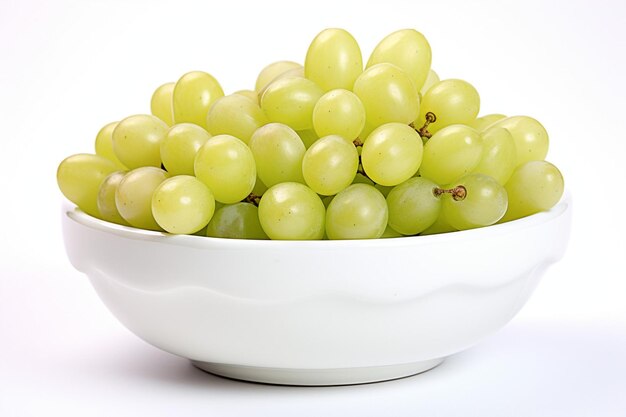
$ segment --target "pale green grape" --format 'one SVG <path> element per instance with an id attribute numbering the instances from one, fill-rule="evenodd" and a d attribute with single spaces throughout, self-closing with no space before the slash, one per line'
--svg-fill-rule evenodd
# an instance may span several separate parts
<path id="1" fill-rule="evenodd" d="M 194 163 L 194 170 L 196 177 L 202 181 L 213 193 L 215 200 L 227 204 L 238 202 L 248 196 L 254 187 L 257 175 L 254 157 L 250 149 L 244 142 L 231 135 L 216 135 L 209 140 L 198 150 Z"/>
<path id="2" fill-rule="evenodd" d="M 97 199 L 100 185 L 108 175 L 120 169 L 113 161 L 102 156 L 90 154 L 77 154 L 64 159 L 59 165 L 57 171 L 57 183 L 64 196 L 75 204 L 86 213 L 92 216 L 100 217 L 100 213 L 97 206 Z"/>
<path id="3" fill-rule="evenodd" d="M 423 158 L 420 168 L 420 174 L 438 184 L 447 184 L 471 172 L 479 163 L 482 157 L 483 149 L 482 139 L 477 131 L 464 125 L 451 125 L 434 134 L 425 144 Z"/>
<path id="4" fill-rule="evenodd" d="M 488 128 L 493 124 L 498 121 L 506 118 L 506 116 L 502 114 L 489 114 L 477 118 L 473 121 L 467 125 L 475 129 L 480 132 L 484 131 Z"/>
<path id="5" fill-rule="evenodd" d="M 336 89 L 328 92 L 321 97 L 315 105 L 312 117 L 313 126 L 317 135 L 320 137 L 331 135 L 338 135 L 350 140 L 355 139 L 363 129 L 365 122 L 365 110 L 359 98 L 355 94 L 350 91 L 342 89 Z"/>
<path id="6" fill-rule="evenodd" d="M 434 70 L 430 69 L 427 77 L 424 83 L 419 92 L 420 92 L 420 97 L 423 97 L 432 86 L 436 84 L 440 81 L 440 79 L 438 75 Z"/>
<path id="7" fill-rule="evenodd" d="M 117 171 L 108 175 L 103 181 L 100 186 L 97 197 L 97 206 L 100 213 L 100 218 L 107 221 L 124 225 L 129 225 L 118 212 L 115 200 L 115 193 L 121 181 L 124 177 L 126 173 L 125 171 Z"/>
<path id="8" fill-rule="evenodd" d="M 113 137 L 112 139 L 113 132 L 118 123 L 119 122 L 113 122 L 108 124 L 101 128 L 96 137 L 95 144 L 95 149 L 96 155 L 104 157 L 116 163 L 121 171 L 127 169 L 119 160 L 115 154 L 113 147 Z"/>
<path id="9" fill-rule="evenodd" d="M 314 129 L 307 129 L 305 130 L 301 130 L 297 131 L 298 136 L 299 136 L 307 149 L 316 141 L 320 138 L 319 137 L 315 131 Z"/>
<path id="10" fill-rule="evenodd" d="M 179 175 L 167 179 L 158 185 L 154 191 L 151 202 L 152 213 L 156 221 L 165 231 L 175 234 L 193 234 L 205 227 L 210 221 L 215 209 L 215 200 L 207 186 L 195 177 L 187 175 Z"/>
<path id="11" fill-rule="evenodd" d="M 363 65 L 361 51 L 357 42 L 351 34 L 342 29 L 331 28 L 324 30 L 317 35 L 309 46 L 304 63 L 304 71 L 305 77 L 315 82 L 325 91 L 339 88 L 351 90 L 356 79 L 363 72 Z"/>
<path id="12" fill-rule="evenodd" d="M 518 167 L 505 185 L 508 194 L 509 202 L 508 210 L 501 221 L 509 221 L 550 209 L 560 200 L 564 190 L 564 182 L 562 174 L 557 167 L 550 163 L 545 161 L 529 161 Z"/>
<path id="13" fill-rule="evenodd" d="M 383 233 L 380 237 L 381 238 L 390 238 L 403 237 L 404 235 L 396 231 L 388 225 Z"/>
<path id="14" fill-rule="evenodd" d="M 278 75 L 270 82 L 263 88 L 258 92 L 258 100 L 260 105 L 261 99 L 265 92 L 271 84 L 281 79 L 286 78 L 304 78 L 304 68 L 301 66 L 294 68 L 290 69 Z"/>
<path id="15" fill-rule="evenodd" d="M 315 105 L 319 99 L 323 94 L 323 90 L 313 82 L 305 78 L 289 77 L 277 80 L 271 83 L 261 97 L 261 108 L 264 110 L 270 121 L 284 123 L 296 130 L 312 129 L 312 116 Z"/>
<path id="16" fill-rule="evenodd" d="M 435 222 L 429 227 L 420 233 L 421 236 L 425 236 L 428 235 L 445 233 L 452 232 L 457 230 L 448 222 L 444 215 L 442 210 L 439 216 Z"/>
<path id="17" fill-rule="evenodd" d="M 361 156 L 362 164 L 366 174 L 376 183 L 387 186 L 394 186 L 412 177 L 417 171 L 422 160 L 423 148 L 422 140 L 415 130 L 405 124 L 399 123 L 388 123 L 377 128 L 368 136 L 363 145 Z"/>
<path id="18" fill-rule="evenodd" d="M 477 117 L 480 107 L 480 98 L 478 93 L 474 87 L 469 83 L 465 81 L 457 79 L 447 79 L 433 85 L 422 98 L 419 117 L 415 123 L 416 128 L 421 128 L 424 124 L 426 120 L 426 113 L 431 112 L 436 116 L 436 121 L 429 124 L 427 128 L 430 133 L 433 134 L 445 127 L 455 124 L 463 124 L 467 125 L 473 122 Z"/>
<path id="19" fill-rule="evenodd" d="M 162 230 L 154 218 L 152 212 L 152 197 L 155 189 L 164 181 L 169 177 L 168 173 L 161 169 L 154 167 L 141 167 L 128 172 L 120 182 L 117 188 L 115 195 L 116 206 L 120 215 L 131 225 L 138 228 L 153 230 Z"/>
<path id="20" fill-rule="evenodd" d="M 375 187 L 365 184 L 353 184 L 337 194 L 329 204 L 326 214 L 326 233 L 329 239 L 333 240 L 342 239 L 371 239 L 381 237 L 387 225 L 388 215 L 388 208 L 384 197 Z"/>
<path id="21" fill-rule="evenodd" d="M 502 185 L 506 183 L 515 169 L 517 159 L 515 143 L 512 136 L 508 130 L 497 127 L 486 129 L 481 135 L 483 144 L 483 148 L 481 160 L 472 172 L 488 175 L 494 178 Z"/>
<path id="22" fill-rule="evenodd" d="M 533 118 L 526 116 L 513 116 L 498 121 L 490 126 L 493 127 L 499 127 L 507 129 L 512 135 L 516 145 L 517 153 L 517 167 L 531 160 L 544 160 L 548 152 L 549 144 L 549 139 L 548 134 L 542 124 Z"/>
<path id="23" fill-rule="evenodd" d="M 386 199 L 389 211 L 389 225 L 396 231 L 405 235 L 414 235 L 422 232 L 434 224 L 441 212 L 441 199 L 434 194 L 434 190 L 438 187 L 434 182 L 422 177 L 413 177 L 393 188 L 389 193 Z"/>
<path id="24" fill-rule="evenodd" d="M 432 56 L 430 45 L 424 36 L 419 32 L 413 29 L 403 29 L 392 33 L 383 39 L 375 48 L 371 55 L 367 64 L 367 68 L 380 63 L 390 63 L 395 65 L 405 71 L 410 77 L 415 87 L 416 91 L 420 90 L 428 77 Z"/>
<path id="25" fill-rule="evenodd" d="M 169 129 L 166 123 L 154 116 L 150 115 L 135 115 L 126 118 L 119 122 L 113 131 L 112 135 L 113 147 L 115 154 L 122 164 L 130 169 L 146 166 L 161 167 L 160 146 L 162 141 L 165 137 Z"/>
<path id="26" fill-rule="evenodd" d="M 299 68 L 303 68 L 302 65 L 295 62 L 289 61 L 278 61 L 268 65 L 262 69 L 257 78 L 255 85 L 255 91 L 260 92 L 266 88 L 268 84 L 269 84 L 279 76 L 290 70 Z"/>
<path id="27" fill-rule="evenodd" d="M 261 226 L 270 239 L 281 240 L 314 240 L 321 239 L 324 235 L 325 209 L 323 202 L 317 194 L 308 187 L 300 183 L 292 182 L 287 182 L 271 186 L 263 196 L 259 204 L 258 213 Z"/>
<path id="28" fill-rule="evenodd" d="M 305 147 L 297 133 L 287 125 L 276 123 L 270 123 L 256 130 L 252 136 L 249 145 L 255 160 L 258 177 L 269 187 L 282 182 L 297 182 L 304 183 L 304 179 L 302 175 L 302 160 L 306 151 Z"/>
<path id="29" fill-rule="evenodd" d="M 181 123 L 171 127 L 160 145 L 160 153 L 162 162 L 166 170 L 172 175 L 194 175 L 194 162 L 197 151 L 208 141 L 211 136 L 205 129 L 197 125 L 190 123 Z"/>
<path id="30" fill-rule="evenodd" d="M 232 205 L 226 205 L 215 212 L 206 230 L 206 236 L 212 237 L 242 239 L 268 239 L 267 235 L 263 230 L 260 223 L 258 215 L 258 209 L 254 204 L 240 202 Z"/>
<path id="31" fill-rule="evenodd" d="M 216 100 L 224 95 L 222 88 L 216 79 L 211 75 L 205 72 L 199 71 L 194 71 L 185 74 L 177 81 L 174 88 L 172 97 L 173 103 L 173 122 L 177 123 L 190 122 L 206 128 L 207 115 L 211 106 Z"/>
<path id="32" fill-rule="evenodd" d="M 381 63 L 368 68 L 356 80 L 353 91 L 360 99 L 365 109 L 366 115 L 366 129 L 372 129 L 386 123 L 395 122 L 406 124 L 413 122 L 419 114 L 419 99 L 417 91 L 410 77 L 401 69 L 391 64 Z"/>
<path id="33" fill-rule="evenodd" d="M 491 225 L 501 219 L 507 210 L 507 193 L 504 187 L 491 177 L 481 174 L 470 174 L 451 184 L 450 189 L 459 186 L 465 187 L 462 195 L 458 198 L 452 194 L 447 193 L 441 194 L 443 212 L 446 219 L 453 227 L 459 230 L 463 230 Z"/>
<path id="34" fill-rule="evenodd" d="M 234 94 L 240 95 L 248 98 L 258 105 L 259 105 L 259 96 L 256 90 L 249 90 L 243 89 L 245 90 L 239 90 L 233 93 Z"/>
<path id="35" fill-rule="evenodd" d="M 332 195 L 336 194 L 347 187 L 351 184 L 357 172 L 359 161 L 358 153 L 353 143 L 337 135 L 330 135 L 319 139 L 307 150 L 302 161 L 302 173 L 307 185 L 315 192 L 322 195 Z"/>
<path id="36" fill-rule="evenodd" d="M 227 134 L 234 136 L 242 140 L 243 142 L 248 143 L 255 130 L 268 123 L 267 117 L 256 102 L 242 95 L 234 94 L 217 99 L 209 111 L 207 117 L 207 129 L 212 135 Z"/>
<path id="37" fill-rule="evenodd" d="M 172 108 L 173 91 L 176 83 L 171 82 L 159 86 L 154 92 L 151 98 L 151 113 L 163 121 L 169 126 L 173 126 L 173 106 Z"/>

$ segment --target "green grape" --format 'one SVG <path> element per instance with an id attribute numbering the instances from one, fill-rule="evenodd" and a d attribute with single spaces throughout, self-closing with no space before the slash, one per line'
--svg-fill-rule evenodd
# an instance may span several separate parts
<path id="1" fill-rule="evenodd" d="M 224 95 L 222 88 L 216 79 L 208 73 L 200 71 L 195 71 L 184 74 L 176 83 L 172 95 L 174 123 L 182 123 L 186 122 L 193 123 L 206 128 L 207 115 L 211 106 L 216 100 Z"/>
<path id="2" fill-rule="evenodd" d="M 325 29 L 316 36 L 310 45 L 307 52 L 304 65 L 304 71 L 305 77 L 313 81 L 325 91 L 339 88 L 343 89 L 352 90 L 355 81 L 363 70 L 363 65 L 361 51 L 357 42 L 351 34 L 342 29 Z"/>
<path id="3" fill-rule="evenodd" d="M 173 114 L 172 101 L 174 88 L 176 83 L 171 82 L 159 86 L 154 92 L 151 98 L 151 114 L 157 117 L 169 126 L 173 126 Z"/>
<path id="4" fill-rule="evenodd" d="M 537 213 L 543 211 L 548 210 L 558 203 L 564 191 L 564 182 L 562 174 L 557 167 L 546 161 L 529 161 L 518 167 L 505 185 L 509 200 L 509 204 L 508 209 L 502 221 L 509 221 Z"/>
<path id="5" fill-rule="evenodd" d="M 157 117 L 150 115 L 135 115 L 126 118 L 119 122 L 112 133 L 113 149 L 118 159 L 127 167 L 132 169 L 144 166 L 148 166 L 161 167 L 160 146 L 168 131 L 168 125 Z"/>
<path id="6" fill-rule="evenodd" d="M 256 102 L 242 95 L 234 94 L 217 99 L 209 111 L 207 117 L 207 129 L 212 135 L 227 134 L 237 137 L 247 144 L 255 130 L 268 123 L 267 117 Z"/>
<path id="7" fill-rule="evenodd" d="M 304 69 L 301 65 L 300 67 L 293 68 L 282 73 L 277 76 L 262 89 L 258 93 L 257 97 L 260 105 L 261 99 L 266 91 L 270 85 L 279 80 L 285 78 L 304 78 Z"/>
<path id="8" fill-rule="evenodd" d="M 121 181 L 124 177 L 126 173 L 125 171 L 117 171 L 108 175 L 103 181 L 99 188 L 97 199 L 97 206 L 100 214 L 100 218 L 107 221 L 123 225 L 129 225 L 120 214 L 116 206 L 115 197 L 116 191 Z"/>
<path id="9" fill-rule="evenodd" d="M 64 159 L 59 165 L 57 171 L 57 183 L 64 196 L 75 204 L 83 211 L 91 216 L 100 217 L 100 213 L 97 206 L 97 199 L 100 185 L 105 178 L 110 174 L 120 169 L 113 161 L 102 156 L 90 154 L 77 154 Z"/>
<path id="10" fill-rule="evenodd" d="M 371 55 L 367 64 L 367 68 L 380 63 L 388 63 L 393 64 L 405 71 L 410 77 L 415 87 L 416 91 L 420 91 L 428 76 L 432 57 L 430 45 L 424 36 L 419 32 L 413 29 L 404 29 L 392 33 L 383 39 L 375 48 Z"/>
<path id="11" fill-rule="evenodd" d="M 405 235 L 414 235 L 422 232 L 433 225 L 440 215 L 441 209 L 441 199 L 434 194 L 434 190 L 439 187 L 434 182 L 422 177 L 413 177 L 393 188 L 389 193 L 386 199 L 389 211 L 389 225 L 396 231 Z"/>
<path id="12" fill-rule="evenodd" d="M 432 86 L 440 82 L 440 79 L 438 75 L 434 70 L 430 69 L 427 77 L 424 83 L 419 92 L 420 92 L 420 97 L 423 97 Z"/>
<path id="13" fill-rule="evenodd" d="M 337 194 L 329 204 L 326 214 L 326 233 L 329 239 L 333 240 L 342 239 L 369 239 L 380 238 L 386 229 L 388 217 L 388 208 L 384 197 L 375 187 L 365 184 L 353 184 Z"/>
<path id="14" fill-rule="evenodd" d="M 249 90 L 243 89 L 245 90 L 239 90 L 233 93 L 234 94 L 240 95 L 248 98 L 258 105 L 259 105 L 259 97 L 258 93 L 254 90 Z"/>
<path id="15" fill-rule="evenodd" d="M 502 185 L 506 183 L 515 169 L 517 159 L 515 143 L 512 136 L 508 130 L 497 127 L 486 129 L 481 135 L 483 146 L 482 156 L 480 161 L 472 172 L 488 175 L 495 179 Z"/>
<path id="16" fill-rule="evenodd" d="M 259 219 L 263 229 L 270 239 L 279 240 L 314 240 L 321 239 L 324 235 L 325 207 L 319 196 L 308 187 L 300 183 L 292 182 L 286 182 L 270 187 L 260 200 L 258 211 Z"/>
<path id="17" fill-rule="evenodd" d="M 320 138 L 319 137 L 315 131 L 314 129 L 307 129 L 305 130 L 301 130 L 297 131 L 298 136 L 299 136 L 307 149 L 316 141 Z"/>
<path id="18" fill-rule="evenodd" d="M 197 177 L 186 175 L 179 175 L 167 179 L 159 184 L 153 192 L 151 203 L 152 214 L 159 226 L 169 233 L 178 234 L 193 234 L 205 227 L 210 221 L 215 209 L 215 200 L 210 190 Z"/>
<path id="19" fill-rule="evenodd" d="M 194 175 L 194 162 L 197 151 L 208 141 L 211 136 L 206 130 L 199 126 L 191 123 L 181 123 L 171 127 L 160 145 L 160 153 L 162 162 L 166 170 L 172 175 Z"/>
<path id="20" fill-rule="evenodd" d="M 421 236 L 436 234 L 446 233 L 456 231 L 457 229 L 450 225 L 443 213 L 443 211 L 441 211 L 439 216 L 435 222 L 429 227 L 420 233 Z"/>
<path id="21" fill-rule="evenodd" d="M 353 91 L 360 99 L 365 109 L 366 115 L 366 125 L 364 129 L 370 130 L 386 123 L 395 122 L 406 124 L 413 122 L 419 114 L 419 99 L 417 91 L 409 76 L 401 69 L 391 64 L 381 63 L 368 68 L 356 80 Z"/>
<path id="22" fill-rule="evenodd" d="M 238 202 L 248 196 L 254 187 L 256 180 L 257 173 L 253 154 L 246 144 L 236 137 L 229 135 L 217 135 L 208 140 L 197 152 L 194 163 L 194 170 L 196 177 L 202 181 L 213 193 L 215 200 L 227 204 Z"/>
<path id="23" fill-rule="evenodd" d="M 119 122 L 113 122 L 108 124 L 101 128 L 96 137 L 95 144 L 95 149 L 96 155 L 104 157 L 114 162 L 118 166 L 120 170 L 126 170 L 127 168 L 119 160 L 115 154 L 113 147 L 113 137 L 112 139 L 113 132 L 118 123 Z"/>
<path id="24" fill-rule="evenodd" d="M 294 69 L 303 68 L 302 65 L 295 62 L 289 61 L 279 61 L 268 65 L 262 69 L 257 78 L 255 85 L 255 91 L 260 92 L 263 90 L 273 81 L 279 76 L 290 70 Z"/>
<path id="25" fill-rule="evenodd" d="M 282 182 L 297 182 L 304 183 L 304 179 L 302 175 L 302 160 L 306 151 L 305 147 L 297 133 L 287 125 L 276 123 L 270 123 L 260 128 L 253 134 L 249 144 L 251 150 L 256 164 L 257 173 L 260 179 L 269 187 Z"/>
<path id="26" fill-rule="evenodd" d="M 517 167 L 531 160 L 544 160 L 548 152 L 549 144 L 549 139 L 548 134 L 542 124 L 533 118 L 526 116 L 513 116 L 498 121 L 490 126 L 493 127 L 499 127 L 507 129 L 512 135 L 516 145 L 517 153 Z"/>
<path id="27" fill-rule="evenodd" d="M 255 205 L 248 203 L 241 202 L 231 205 L 226 205 L 215 212 L 206 230 L 206 236 L 212 237 L 242 239 L 258 239 L 256 240 L 268 239 L 267 235 L 263 230 L 260 223 L 258 215 L 258 209 Z"/>
<path id="28" fill-rule="evenodd" d="M 353 143 L 337 135 L 330 135 L 319 139 L 307 150 L 302 161 L 302 173 L 307 185 L 314 191 L 319 194 L 327 196 L 336 194 L 347 187 L 351 184 L 357 172 L 359 161 L 358 153 Z"/>
<path id="29" fill-rule="evenodd" d="M 131 225 L 138 228 L 161 231 L 162 230 L 154 218 L 152 212 L 152 197 L 155 189 L 164 181 L 169 177 L 168 173 L 161 169 L 154 167 L 141 167 L 128 172 L 120 182 L 117 188 L 115 195 L 116 206 L 120 215 Z"/>
<path id="30" fill-rule="evenodd" d="M 473 122 L 477 117 L 480 107 L 480 98 L 478 93 L 474 87 L 466 81 L 455 79 L 447 79 L 433 85 L 427 92 L 422 99 L 419 117 L 414 125 L 419 128 L 425 124 L 426 120 L 426 113 L 431 112 L 436 116 L 436 120 L 428 125 L 428 131 L 433 134 L 445 127 L 455 124 L 462 124 L 467 125 Z"/>
<path id="31" fill-rule="evenodd" d="M 445 193 L 441 195 L 443 212 L 446 219 L 453 227 L 459 230 L 463 230 L 491 225 L 501 219 L 507 210 L 507 193 L 504 187 L 491 177 L 481 174 L 470 174 L 453 183 L 453 193 Z"/>
<path id="32" fill-rule="evenodd" d="M 291 77 L 286 77 L 275 81 L 270 84 L 261 97 L 261 107 L 265 112 L 270 121 L 284 123 L 296 130 L 312 129 L 312 116 L 315 105 L 319 99 L 324 93 L 322 89 L 313 82 L 305 78 Z"/>
<path id="33" fill-rule="evenodd" d="M 376 183 L 387 186 L 394 186 L 412 177 L 417 171 L 422 160 L 423 148 L 423 143 L 417 132 L 406 124 L 398 123 L 388 123 L 377 128 L 366 139 L 362 147 L 361 160 L 366 174 Z"/>
<path id="34" fill-rule="evenodd" d="M 473 121 L 467 125 L 471 127 L 480 132 L 484 131 L 493 124 L 498 121 L 506 118 L 506 116 L 502 114 L 487 114 L 489 115 L 482 116 L 477 118 Z"/>
<path id="35" fill-rule="evenodd" d="M 473 171 L 482 158 L 483 148 L 482 140 L 479 133 L 472 128 L 462 125 L 451 125 L 434 134 L 425 144 L 423 158 L 420 168 L 420 174 L 438 184 L 447 184 Z"/>
<path id="36" fill-rule="evenodd" d="M 317 135 L 320 137 L 331 135 L 338 135 L 350 140 L 355 139 L 363 129 L 365 122 L 365 110 L 360 100 L 355 94 L 350 91 L 342 89 L 336 89 L 328 92 L 319 99 L 314 108 L 312 118 L 313 126 Z"/>
<path id="37" fill-rule="evenodd" d="M 401 237 L 405 236 L 396 231 L 388 225 L 383 233 L 380 237 L 381 238 L 391 238 Z"/>

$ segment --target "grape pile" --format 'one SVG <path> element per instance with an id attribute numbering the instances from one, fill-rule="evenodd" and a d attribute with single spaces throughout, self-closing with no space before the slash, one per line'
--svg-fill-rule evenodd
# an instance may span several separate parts
<path id="1" fill-rule="evenodd" d="M 103 127 L 96 136 L 95 154 L 76 154 L 61 161 L 56 178 L 63 194 L 88 214 L 110 222 L 150 230 L 228 238 L 300 240 L 309 239 L 362 239 L 439 233 L 486 226 L 516 219 L 549 209 L 560 200 L 564 188 L 563 177 L 555 166 L 544 160 L 548 151 L 548 134 L 542 125 L 532 117 L 491 114 L 478 117 L 481 101 L 474 86 L 460 79 L 440 79 L 431 68 L 431 47 L 422 34 L 409 28 L 389 34 L 376 46 L 364 68 L 360 48 L 353 36 L 343 29 L 325 29 L 315 37 L 309 47 L 303 65 L 288 61 L 273 62 L 259 73 L 254 90 L 240 90 L 227 96 L 214 76 L 200 71 L 188 72 L 177 81 L 158 86 L 151 99 L 151 115 L 134 115 Z"/>

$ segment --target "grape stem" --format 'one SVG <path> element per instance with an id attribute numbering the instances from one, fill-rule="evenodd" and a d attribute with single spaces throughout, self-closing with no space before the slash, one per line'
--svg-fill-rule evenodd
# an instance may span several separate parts
<path id="1" fill-rule="evenodd" d="M 451 194 L 453 199 L 456 201 L 461 201 L 465 199 L 467 195 L 467 189 L 463 185 L 459 185 L 455 187 L 450 189 L 444 189 L 437 187 L 433 189 L 433 193 L 436 197 L 440 197 L 444 193 Z"/>
<path id="2" fill-rule="evenodd" d="M 252 204 L 258 207 L 262 196 L 257 195 L 253 193 L 251 193 L 241 202 L 244 202 Z"/>
<path id="3" fill-rule="evenodd" d="M 434 123 L 437 119 L 436 115 L 435 114 L 431 112 L 427 112 L 425 115 L 425 120 L 424 124 L 421 128 L 417 129 L 413 123 L 410 124 L 411 127 L 417 131 L 419 135 L 423 138 L 429 139 L 433 136 L 432 135 L 427 129 L 430 123 Z"/>
<path id="4" fill-rule="evenodd" d="M 355 147 L 362 147 L 363 145 L 363 143 L 360 138 L 357 137 L 357 138 L 353 140 L 353 143 Z"/>

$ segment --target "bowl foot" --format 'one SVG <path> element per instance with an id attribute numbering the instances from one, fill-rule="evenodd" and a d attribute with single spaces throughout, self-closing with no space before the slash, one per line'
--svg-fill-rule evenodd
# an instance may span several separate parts
<path id="1" fill-rule="evenodd" d="M 402 378 L 414 375 L 430 370 L 443 362 L 443 357 L 431 360 L 395 365 L 368 367 L 328 369 L 301 369 L 258 367 L 196 361 L 192 361 L 193 365 L 212 374 L 233 379 L 270 384 L 283 385 L 316 386 L 346 385 L 372 383 Z"/>

